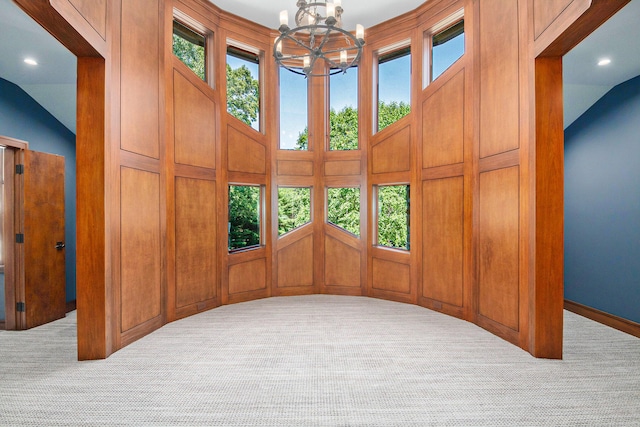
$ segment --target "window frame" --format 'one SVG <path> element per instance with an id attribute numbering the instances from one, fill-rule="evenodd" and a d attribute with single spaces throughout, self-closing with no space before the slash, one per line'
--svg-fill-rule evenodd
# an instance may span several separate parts
<path id="1" fill-rule="evenodd" d="M 310 224 L 312 224 L 314 220 L 314 198 L 314 190 L 313 185 L 277 185 L 276 188 L 276 218 L 275 222 L 277 238 L 281 238 L 295 231 L 303 228 Z M 280 192 L 278 191 L 282 188 L 304 188 L 309 189 L 309 220 L 303 224 L 285 232 L 280 235 Z"/>
<path id="2" fill-rule="evenodd" d="M 173 32 L 174 23 L 177 23 L 181 26 L 194 33 L 203 37 L 205 41 L 204 45 L 205 53 L 205 71 L 204 69 L 205 78 L 201 80 L 213 89 L 215 89 L 215 53 L 214 32 L 198 21 L 187 14 L 174 7 L 173 14 L 171 40 L 171 54 L 174 56 L 189 69 L 199 78 L 201 78 L 179 58 L 173 52 Z"/>
<path id="3" fill-rule="evenodd" d="M 234 117 L 228 110 L 228 82 L 226 76 L 226 67 L 228 63 L 227 57 L 230 56 L 252 63 L 258 64 L 258 108 L 257 129 L 250 124 L 246 126 L 264 135 L 266 130 L 264 114 L 264 79 L 265 75 L 264 68 L 265 56 L 264 52 L 258 48 L 234 39 L 228 38 L 226 42 L 224 67 L 225 71 L 224 75 L 225 81 L 225 112 Z"/>
<path id="4" fill-rule="evenodd" d="M 380 84 L 379 79 L 380 75 L 379 68 L 380 65 L 408 55 L 411 57 L 410 63 L 409 86 L 409 99 L 410 113 L 412 109 L 413 89 L 412 75 L 413 73 L 413 58 L 412 39 L 408 38 L 381 48 L 374 52 L 372 76 L 373 88 L 372 101 L 373 112 L 372 123 L 372 133 L 375 134 L 380 132 L 385 129 L 380 129 L 379 120 Z"/>
<path id="5" fill-rule="evenodd" d="M 373 195 L 372 205 L 374 216 L 372 241 L 374 246 L 381 249 L 400 251 L 409 253 L 411 249 L 411 185 L 407 182 L 402 182 L 398 183 L 392 183 L 378 184 L 374 185 L 372 193 Z M 380 200 L 379 191 L 380 187 L 393 187 L 395 186 L 401 186 L 406 187 L 407 191 L 406 199 L 406 219 L 407 232 L 406 247 L 401 247 L 389 246 L 380 244 L 379 240 Z"/>
<path id="6" fill-rule="evenodd" d="M 266 193 L 266 189 L 264 185 L 260 184 L 253 184 L 229 182 L 227 186 L 227 222 L 228 226 L 227 231 L 227 249 L 229 254 L 231 254 L 259 249 L 265 247 L 265 234 L 266 212 L 266 201 L 265 197 Z M 251 187 L 259 189 L 258 207 L 258 221 L 259 243 L 253 245 L 237 248 L 231 248 L 230 243 L 231 219 L 229 215 L 230 205 L 231 207 L 229 195 L 232 186 L 235 187 Z"/>
<path id="7" fill-rule="evenodd" d="M 325 109 L 325 113 L 327 118 L 326 123 L 326 135 L 325 150 L 329 152 L 348 152 L 361 150 L 361 141 L 360 134 L 361 130 L 360 109 L 360 82 L 361 78 L 360 73 L 361 66 L 359 64 L 347 69 L 346 73 L 339 73 L 327 76 L 326 83 L 327 81 L 327 100 Z M 357 147 L 352 149 L 337 149 L 331 148 L 331 122 L 330 113 L 332 105 L 331 98 L 331 79 L 335 76 L 341 76 L 350 72 L 348 71 L 354 72 L 356 80 L 355 84 L 356 92 L 356 98 L 355 107 L 357 115 Z"/>
<path id="8" fill-rule="evenodd" d="M 325 222 L 326 224 L 337 228 L 359 239 L 361 238 L 362 234 L 362 187 L 359 185 L 352 185 L 336 186 L 333 185 L 325 187 Z M 345 189 L 348 188 L 353 188 L 358 189 L 358 200 L 359 204 L 358 215 L 358 235 L 337 224 L 329 220 L 329 190 L 334 189 Z"/>
<path id="9" fill-rule="evenodd" d="M 423 43 L 424 47 L 423 58 L 423 68 L 422 72 L 423 78 L 423 90 L 437 79 L 433 79 L 433 38 L 461 24 L 463 29 L 462 34 L 465 34 L 464 20 L 464 8 L 462 8 L 430 28 L 423 33 Z M 466 48 L 462 55 L 441 73 L 438 77 L 462 58 L 466 52 Z"/>

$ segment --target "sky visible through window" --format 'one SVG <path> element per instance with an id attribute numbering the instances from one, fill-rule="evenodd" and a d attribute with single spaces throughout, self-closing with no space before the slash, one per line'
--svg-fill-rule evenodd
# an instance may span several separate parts
<path id="1" fill-rule="evenodd" d="M 295 150 L 299 134 L 303 133 L 307 124 L 307 80 L 304 76 L 296 74 L 280 66 L 280 149 Z"/>
<path id="2" fill-rule="evenodd" d="M 445 43 L 433 47 L 432 52 L 432 81 L 438 77 L 464 54 L 464 32 Z"/>
<path id="3" fill-rule="evenodd" d="M 378 91 L 378 101 L 386 103 L 394 102 L 402 102 L 406 104 L 410 104 L 411 85 L 411 55 L 406 55 L 383 63 L 379 65 L 378 70 L 379 76 L 378 80 L 379 84 Z"/>

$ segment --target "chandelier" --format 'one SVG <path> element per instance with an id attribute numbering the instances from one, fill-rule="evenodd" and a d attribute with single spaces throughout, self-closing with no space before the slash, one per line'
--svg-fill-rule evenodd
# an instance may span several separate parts
<path id="1" fill-rule="evenodd" d="M 300 74 L 306 77 L 331 75 L 339 73 L 345 73 L 347 69 L 356 65 L 361 57 L 362 49 L 364 43 L 364 26 L 357 24 L 355 35 L 343 29 L 341 19 L 343 11 L 340 0 L 333 0 L 333 2 L 308 2 L 304 0 L 298 0 L 296 5 L 298 10 L 295 16 L 295 28 L 291 29 L 288 24 L 289 18 L 287 9 L 280 12 L 280 34 L 274 44 L 274 58 L 279 65 L 295 73 Z M 320 69 L 315 65 L 320 61 L 327 65 Z"/>

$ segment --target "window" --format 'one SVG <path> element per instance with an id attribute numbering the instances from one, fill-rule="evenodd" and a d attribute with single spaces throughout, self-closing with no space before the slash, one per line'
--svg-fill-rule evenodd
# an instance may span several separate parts
<path id="1" fill-rule="evenodd" d="M 311 189 L 308 187 L 278 187 L 278 234 L 282 235 L 311 222 Z"/>
<path id="2" fill-rule="evenodd" d="M 354 150 L 358 149 L 358 69 L 354 66 L 345 73 L 334 74 L 329 77 L 329 101 L 330 105 L 329 118 L 330 123 L 329 142 L 329 150 Z"/>
<path id="3" fill-rule="evenodd" d="M 248 185 L 229 185 L 229 192 L 228 215 L 228 231 L 229 235 L 228 247 L 230 252 L 260 246 L 261 242 L 261 187 Z"/>
<path id="4" fill-rule="evenodd" d="M 281 66 L 279 72 L 280 80 L 280 149 L 293 150 L 307 150 L 308 146 L 307 107 L 307 86 L 308 82 L 304 75 L 300 75 L 292 72 Z"/>
<path id="5" fill-rule="evenodd" d="M 177 57 L 199 77 L 204 81 L 207 81 L 207 73 L 206 60 L 207 56 L 206 47 L 206 37 L 184 25 L 178 21 L 173 20 L 173 54 Z"/>
<path id="6" fill-rule="evenodd" d="M 345 230 L 357 236 L 360 236 L 360 188 L 354 187 L 345 187 L 341 188 L 327 188 L 327 221 L 332 224 Z"/>
<path id="7" fill-rule="evenodd" d="M 380 131 L 410 113 L 411 87 L 411 55 L 410 46 L 405 47 L 378 55 L 378 69 L 377 100 L 378 104 L 377 115 L 377 130 Z"/>
<path id="8" fill-rule="evenodd" d="M 377 244 L 380 246 L 409 250 L 410 246 L 409 238 L 410 216 L 410 187 L 407 185 L 392 185 L 388 186 L 377 186 Z"/>
<path id="9" fill-rule="evenodd" d="M 435 80 L 464 54 L 464 20 L 459 22 L 435 34 L 431 38 L 431 81 Z"/>
<path id="10" fill-rule="evenodd" d="M 259 79 L 260 73 L 259 55 L 254 53 L 231 46 L 228 46 L 226 59 L 227 59 L 226 71 L 227 85 L 227 109 L 228 113 L 250 126 L 254 129 L 260 132 L 260 112 L 261 108 L 260 91 L 260 83 Z"/>
<path id="11" fill-rule="evenodd" d="M 5 179 L 4 172 L 4 156 L 6 147 L 0 145 L 0 273 L 4 273 L 4 250 L 3 246 L 4 240 L 4 226 L 3 228 L 4 221 L 5 209 L 4 186 Z M 4 301 L 4 290 L 0 289 L 3 293 L 2 297 L 0 300 Z M 2 307 L 4 310 L 4 302 Z"/>

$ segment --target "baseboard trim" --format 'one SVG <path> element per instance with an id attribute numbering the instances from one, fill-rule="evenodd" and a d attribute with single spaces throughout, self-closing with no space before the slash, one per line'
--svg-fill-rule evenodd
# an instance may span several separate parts
<path id="1" fill-rule="evenodd" d="M 76 310 L 76 300 L 74 300 L 66 302 L 66 313 Z"/>
<path id="2" fill-rule="evenodd" d="M 565 299 L 564 302 L 564 308 L 567 310 L 605 325 L 634 336 L 640 338 L 640 324 L 599 310 Z"/>

